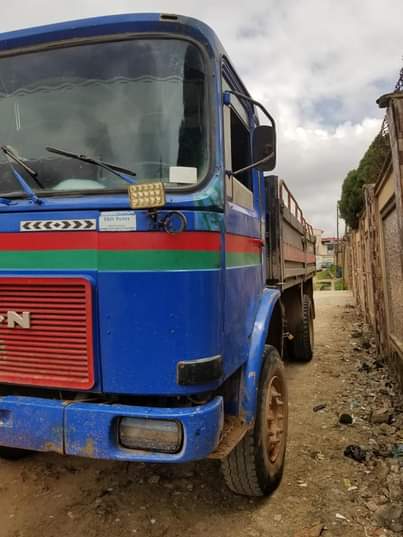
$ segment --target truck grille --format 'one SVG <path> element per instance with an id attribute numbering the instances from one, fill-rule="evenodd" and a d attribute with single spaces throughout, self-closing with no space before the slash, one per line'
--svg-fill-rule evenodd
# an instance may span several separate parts
<path id="1" fill-rule="evenodd" d="M 92 309 L 91 284 L 83 278 L 45 278 L 23 277 L 13 278 L 1 277 L 0 282 L 0 382 L 35 386 L 80 389 L 90 389 L 94 384 Z"/>

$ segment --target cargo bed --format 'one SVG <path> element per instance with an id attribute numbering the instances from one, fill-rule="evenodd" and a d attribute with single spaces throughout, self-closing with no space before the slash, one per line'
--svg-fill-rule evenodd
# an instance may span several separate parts
<path id="1" fill-rule="evenodd" d="M 284 289 L 302 281 L 312 278 L 316 270 L 315 245 L 315 238 L 312 227 L 306 221 L 298 204 L 283 180 L 276 176 L 268 176 L 267 181 L 267 206 L 266 241 L 268 245 L 267 270 L 269 284 L 279 286 Z"/>

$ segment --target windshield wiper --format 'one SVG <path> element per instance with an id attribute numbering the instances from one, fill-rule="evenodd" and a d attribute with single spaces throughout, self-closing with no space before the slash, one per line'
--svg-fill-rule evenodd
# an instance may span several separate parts
<path id="1" fill-rule="evenodd" d="M 27 165 L 22 159 L 21 157 L 16 154 L 10 146 L 6 145 L 2 145 L 0 148 L 6 156 L 12 160 L 17 163 L 32 177 L 40 188 L 44 188 L 38 178 L 38 173 Z"/>
<path id="2" fill-rule="evenodd" d="M 137 175 L 135 172 L 128 169 L 123 168 L 119 166 L 102 161 L 95 158 L 84 155 L 77 154 L 53 147 L 45 147 L 48 152 L 79 160 L 102 168 L 121 178 L 121 179 L 130 184 L 134 184 L 137 182 L 124 174 L 129 175 L 133 177 Z"/>
<path id="3" fill-rule="evenodd" d="M 42 188 L 42 186 L 37 178 L 37 173 L 29 167 L 7 146 L 3 145 L 0 148 L 6 156 L 11 168 L 13 173 L 16 178 L 22 189 L 32 201 L 40 205 L 42 202 L 31 188 L 26 180 L 22 176 L 15 168 L 12 163 L 11 160 L 16 162 L 36 181 L 38 185 Z"/>

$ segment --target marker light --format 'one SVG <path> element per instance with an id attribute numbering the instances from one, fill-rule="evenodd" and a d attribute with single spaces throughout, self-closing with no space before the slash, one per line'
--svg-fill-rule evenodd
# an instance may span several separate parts
<path id="1" fill-rule="evenodd" d="M 161 207 L 165 205 L 165 190 L 163 182 L 156 182 L 154 183 L 146 183 L 131 185 L 129 186 L 128 191 L 129 199 L 131 208 L 136 209 Z"/>
<path id="2" fill-rule="evenodd" d="M 180 451 L 182 445 L 183 437 L 182 428 L 181 424 L 175 421 L 125 417 L 121 419 L 119 427 L 119 441 L 122 446 L 129 449 L 167 453 L 176 453 Z"/>

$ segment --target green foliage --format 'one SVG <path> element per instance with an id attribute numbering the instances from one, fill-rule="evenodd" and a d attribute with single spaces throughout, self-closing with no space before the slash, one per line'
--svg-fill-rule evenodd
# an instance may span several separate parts
<path id="1" fill-rule="evenodd" d="M 336 281 L 334 285 L 334 289 L 337 291 L 342 290 L 347 290 L 347 287 L 343 279 L 340 279 Z"/>
<path id="2" fill-rule="evenodd" d="M 341 199 L 339 203 L 340 216 L 346 221 L 347 225 L 354 229 L 358 226 L 359 215 L 362 210 L 364 201 L 362 188 L 365 184 L 374 183 L 378 178 L 386 159 L 390 152 L 389 141 L 381 136 L 380 132 L 375 138 L 361 160 L 357 169 L 350 170 L 343 182 Z"/>
<path id="3" fill-rule="evenodd" d="M 317 280 L 330 279 L 332 279 L 336 277 L 336 265 L 332 264 L 329 268 L 320 271 L 316 273 L 316 276 Z"/>

